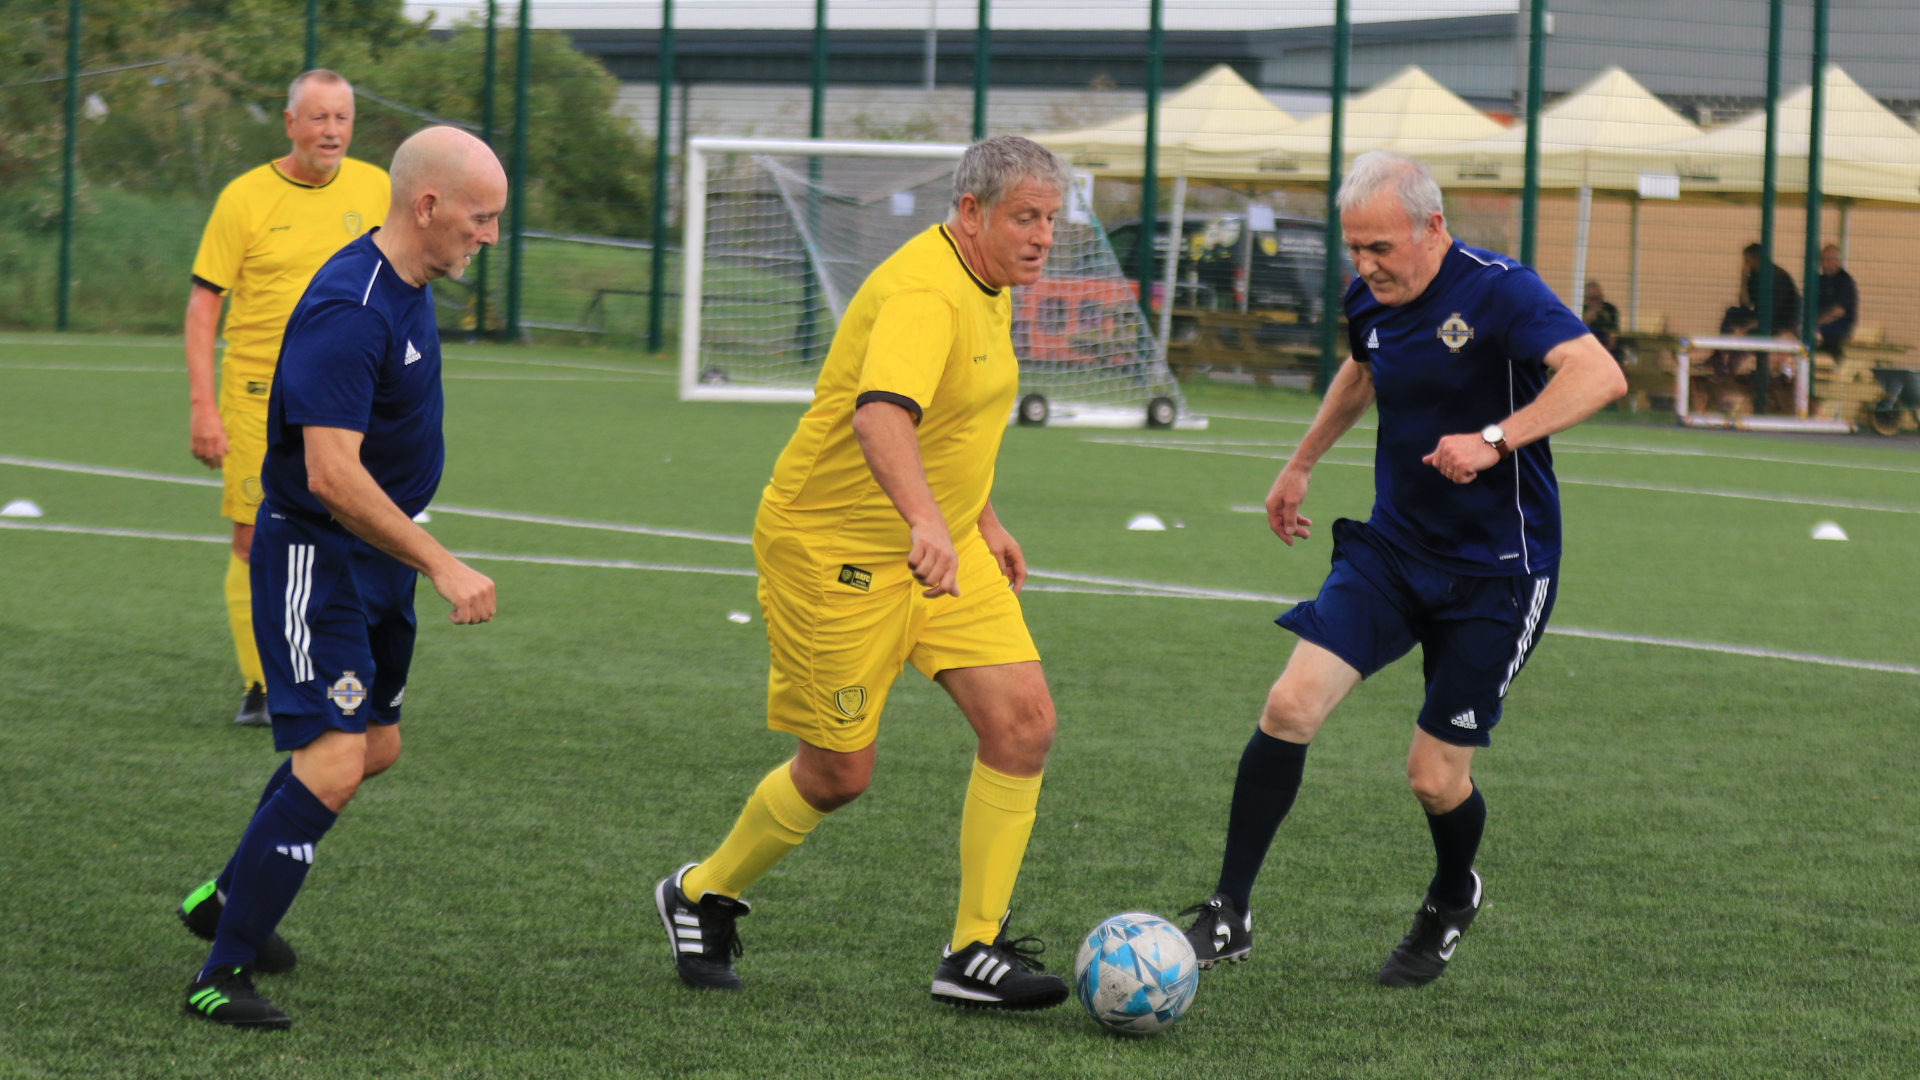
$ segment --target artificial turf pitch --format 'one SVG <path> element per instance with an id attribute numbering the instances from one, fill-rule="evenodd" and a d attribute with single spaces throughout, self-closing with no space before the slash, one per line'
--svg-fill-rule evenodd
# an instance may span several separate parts
<path id="1" fill-rule="evenodd" d="M 0 529 L 0 912 L 0 1076 L 786 1076 L 1893 1077 L 1920 1074 L 1914 746 L 1920 675 L 1550 634 L 1515 687 L 1492 749 L 1475 760 L 1492 815 L 1480 860 L 1489 902 L 1443 981 L 1417 992 L 1380 989 L 1373 973 L 1408 921 L 1431 867 L 1428 839 L 1400 771 L 1421 687 L 1413 657 L 1369 681 L 1328 722 L 1257 890 L 1252 962 L 1205 974 L 1190 1015 L 1165 1035 L 1135 1042 L 1103 1034 L 1074 1005 L 1027 1016 L 956 1012 L 926 995 L 957 891 L 956 834 L 972 739 L 951 703 L 909 669 L 889 702 L 874 786 L 751 890 L 741 996 L 692 993 L 676 981 L 650 897 L 656 879 L 716 844 L 756 779 L 791 750 L 763 725 L 765 645 L 750 576 L 481 561 L 500 586 L 496 623 L 457 629 L 426 585 L 400 765 L 361 790 L 282 928 L 303 957 L 299 971 L 260 982 L 297 1020 L 287 1035 L 234 1033 L 180 1016 L 180 996 L 205 950 L 176 924 L 172 906 L 225 860 L 274 761 L 267 734 L 228 723 L 239 696 L 220 592 L 226 549 L 214 543 Z M 1554 625 L 1912 664 L 1920 454 L 1865 438 L 1805 441 L 1693 433 L 1600 420 L 1557 441 L 1564 488 L 1567 551 Z M 1070 968 L 1080 934 L 1123 909 L 1172 915 L 1211 891 L 1237 754 L 1293 639 L 1272 625 L 1276 601 L 1099 594 L 1127 588 L 1052 577 L 1024 599 L 1062 720 L 1015 905 L 1016 930 L 1046 937 L 1054 970 Z M 1253 513 L 1300 425 L 1239 418 L 1304 418 L 1305 397 L 1222 386 L 1196 392 L 1208 432 L 1008 431 L 994 503 L 1037 567 L 1063 574 L 1310 597 L 1327 568 L 1326 524 L 1370 505 L 1369 432 L 1357 430 L 1314 477 L 1315 539 L 1288 551 Z M 660 362 L 612 352 L 449 347 L 447 505 L 743 536 L 797 406 L 678 404 Z M 177 341 L 0 338 L 0 455 L 208 477 L 188 456 Z M 220 536 L 217 489 L 0 465 L 0 499 L 33 498 L 51 523 Z M 436 513 L 431 530 L 458 550 L 749 570 L 745 545 Z M 1810 541 L 1817 519 L 1842 522 L 1850 543 Z M 1182 527 L 1128 532 L 1140 510 Z"/>

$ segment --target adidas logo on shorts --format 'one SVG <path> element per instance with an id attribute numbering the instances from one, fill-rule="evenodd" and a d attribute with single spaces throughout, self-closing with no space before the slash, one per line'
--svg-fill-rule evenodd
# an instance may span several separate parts
<path id="1" fill-rule="evenodd" d="M 1470 709 L 1451 718 L 1449 722 L 1454 726 L 1469 730 L 1477 730 L 1477 724 L 1474 710 Z"/>

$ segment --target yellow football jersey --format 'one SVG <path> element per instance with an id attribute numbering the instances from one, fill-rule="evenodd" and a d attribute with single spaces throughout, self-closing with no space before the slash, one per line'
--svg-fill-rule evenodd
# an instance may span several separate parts
<path id="1" fill-rule="evenodd" d="M 332 255 L 363 232 L 384 222 L 391 191 L 387 172 L 374 165 L 348 158 L 327 184 L 313 187 L 287 178 L 272 162 L 243 174 L 224 189 L 207 224 L 192 272 L 195 279 L 231 297 L 223 332 L 228 346 L 223 362 L 223 381 L 227 391 L 244 394 L 251 390 L 240 381 L 263 383 L 271 379 L 286 323 L 314 274 Z M 264 386 L 257 396 L 265 403 Z"/>
<path id="2" fill-rule="evenodd" d="M 956 540 L 973 530 L 989 498 L 997 453 L 1018 388 L 1018 364 L 1011 341 L 1011 302 L 1006 290 L 991 290 L 966 267 L 944 226 L 934 226 L 907 243 L 873 271 L 849 303 L 817 381 L 812 404 L 777 462 L 762 504 L 816 551 L 850 561 L 904 558 L 910 548 L 909 528 L 869 470 L 850 422 L 858 405 L 878 399 L 905 407 L 917 419 L 917 439 L 927 480 Z"/>

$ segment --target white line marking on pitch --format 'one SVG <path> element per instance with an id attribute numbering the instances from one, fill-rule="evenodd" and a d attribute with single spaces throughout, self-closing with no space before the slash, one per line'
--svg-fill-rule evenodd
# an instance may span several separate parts
<path id="1" fill-rule="evenodd" d="M 224 485 L 219 479 L 152 472 L 12 456 L 0 455 L 0 465 L 42 469 L 112 477 L 218 488 Z"/>
<path id="2" fill-rule="evenodd" d="M 746 545 L 751 544 L 751 537 L 691 530 L 634 525 L 483 509 L 435 503 L 431 506 L 432 512 L 524 523 L 726 543 Z"/>
<path id="3" fill-rule="evenodd" d="M 0 363 L 0 369 L 13 370 L 130 373 L 179 374 L 182 369 L 170 367 L 140 367 L 109 365 L 8 363 Z"/>
<path id="4" fill-rule="evenodd" d="M 1561 485 L 1589 486 L 1661 493 L 1717 497 L 1742 500 L 1904 514 L 1920 514 L 1920 507 L 1895 505 L 1858 500 L 1830 499 L 1788 495 L 1773 495 L 1727 489 L 1694 487 L 1633 481 L 1613 481 L 1560 475 L 1557 479 Z M 1267 460 L 1284 460 L 1284 455 L 1203 447 L 1104 440 L 1087 440 L 1133 447 L 1233 456 Z M 1360 462 L 1327 457 L 1321 463 L 1372 468 L 1373 461 Z"/>
<path id="5" fill-rule="evenodd" d="M 606 364 L 521 358 L 484 357 L 455 351 L 443 350 L 443 358 L 465 362 L 603 371 L 663 378 L 678 378 L 678 371 L 653 368 L 637 368 Z"/>
<path id="6" fill-rule="evenodd" d="M 1549 634 L 1633 644 L 1638 644 L 1906 675 L 1920 675 L 1920 666 L 1709 642 L 1566 627 L 1548 627 Z M 1062 573 L 1049 576 L 1085 585 L 1033 585 L 1032 591 L 1176 599 L 1205 599 L 1290 605 L 1299 601 L 1277 596 Z M 703 574 L 736 577 L 757 577 L 753 569 L 663 564 L 567 557 L 468 552 L 453 552 L 461 559 L 504 561 L 562 566 Z M 103 527 L 0 521 L 0 529 L 227 545 L 229 537 Z M 1104 584 L 1136 591 L 1097 587 Z"/>

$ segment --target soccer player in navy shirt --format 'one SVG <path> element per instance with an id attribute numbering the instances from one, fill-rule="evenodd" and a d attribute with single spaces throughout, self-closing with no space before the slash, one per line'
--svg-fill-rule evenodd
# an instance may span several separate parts
<path id="1" fill-rule="evenodd" d="M 1374 505 L 1368 522 L 1335 521 L 1331 571 L 1315 600 L 1297 605 L 1276 621 L 1300 637 L 1239 763 L 1220 881 L 1187 933 L 1202 967 L 1245 959 L 1251 948 L 1250 890 L 1273 837 L 1299 789 L 1308 744 L 1333 709 L 1364 679 L 1421 645 L 1427 692 L 1406 764 L 1410 786 L 1425 809 L 1438 865 L 1410 930 L 1383 964 L 1378 977 L 1387 986 L 1421 986 L 1439 978 L 1484 899 L 1481 880 L 1472 868 L 1486 818 L 1486 806 L 1469 772 L 1474 749 L 1487 745 L 1509 687 L 1540 639 L 1554 603 L 1560 553 L 1559 503 L 1547 436 L 1577 424 L 1627 390 L 1617 363 L 1530 268 L 1457 242 L 1447 233 L 1439 188 L 1423 165 L 1398 155 L 1374 151 L 1358 158 L 1338 193 L 1341 227 L 1358 275 L 1344 297 L 1352 352 L 1335 377 L 1315 418 L 1265 501 L 1271 529 L 1286 545 L 1310 537 L 1311 520 L 1300 514 L 1315 463 L 1373 404 L 1379 406 Z"/>
<path id="2" fill-rule="evenodd" d="M 275 932 L 313 864 L 319 843 L 364 779 L 389 768 L 400 754 L 398 723 L 414 642 L 413 591 L 420 572 L 451 606 L 454 624 L 487 623 L 496 611 L 494 583 L 455 558 L 411 520 L 435 494 L 443 463 L 441 358 L 429 281 L 460 274 L 480 247 L 495 242 L 508 188 L 504 173 L 487 145 L 455 128 L 424 129 L 403 143 L 392 160 L 392 202 L 384 226 L 343 247 L 316 274 L 288 322 L 269 398 L 268 449 L 262 475 L 265 497 L 252 542 L 254 628 L 267 679 L 276 749 L 292 752 L 269 782 L 226 870 L 183 905 L 182 917 L 199 933 L 187 910 L 217 912 L 211 954 L 187 992 L 186 1013 L 229 1026 L 286 1029 L 293 1021 L 253 987 L 255 967 L 291 968 L 293 954 Z"/>

